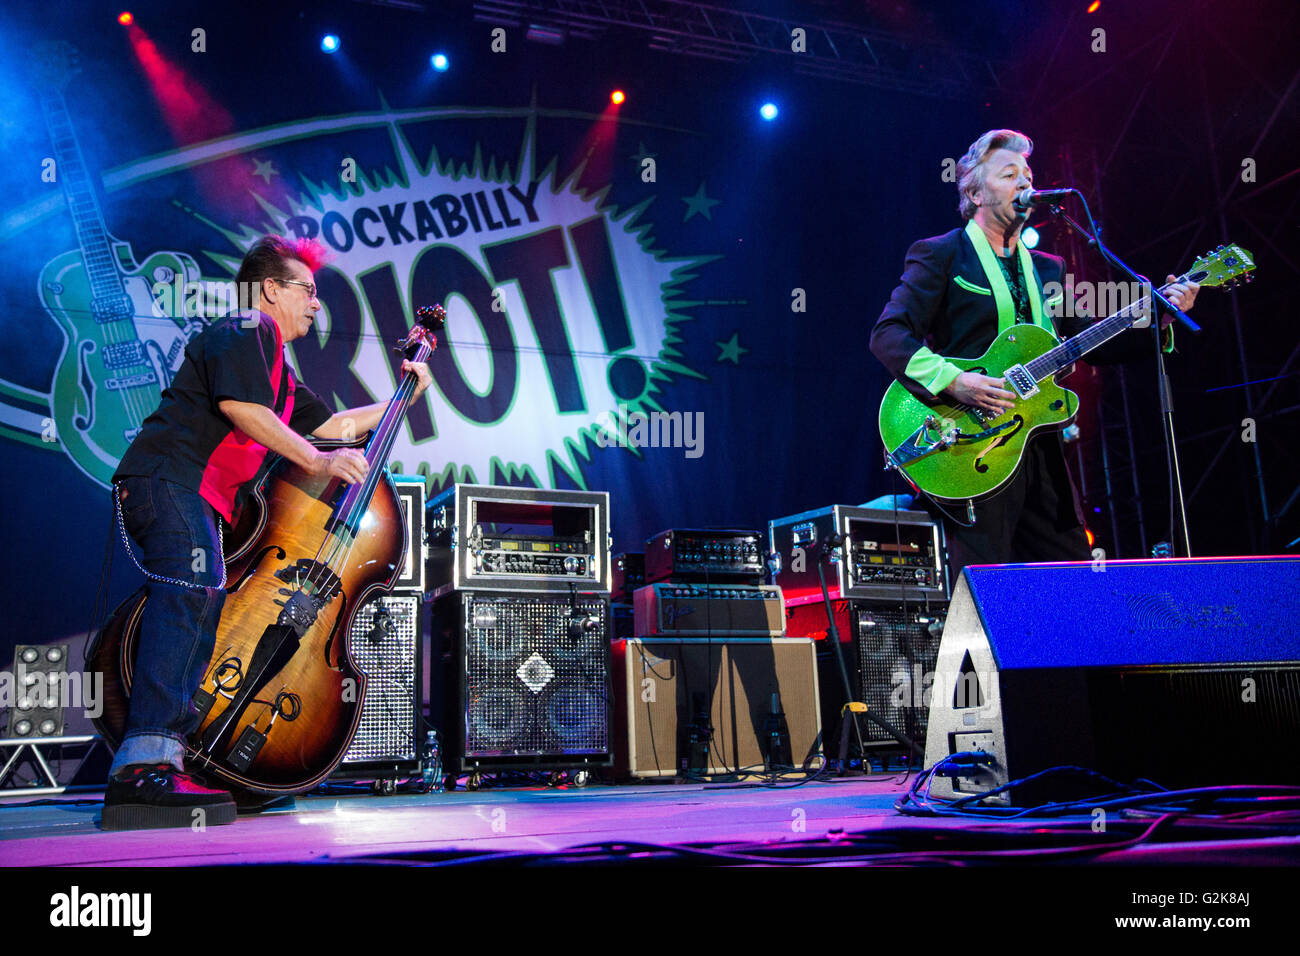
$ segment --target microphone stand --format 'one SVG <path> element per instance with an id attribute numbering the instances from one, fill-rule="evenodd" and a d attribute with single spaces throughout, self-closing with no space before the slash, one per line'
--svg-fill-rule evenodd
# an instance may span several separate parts
<path id="1" fill-rule="evenodd" d="M 1096 249 L 1108 263 L 1140 285 L 1150 287 L 1151 326 L 1155 329 L 1155 346 L 1157 366 L 1157 383 L 1160 395 L 1162 421 L 1170 483 L 1170 539 L 1177 537 L 1177 528 L 1181 527 L 1183 557 L 1191 557 L 1191 549 L 1185 502 L 1175 440 L 1171 384 L 1160 343 L 1161 324 L 1159 320 L 1159 309 L 1163 308 L 1192 332 L 1199 334 L 1202 329 L 1182 311 L 1173 305 L 1153 283 L 1138 274 L 1110 250 L 1100 239 L 1099 232 L 1085 198 L 1076 190 L 1071 190 L 1082 202 L 1091 228 L 1085 227 L 1066 214 L 1059 204 L 1051 203 L 1048 208 L 1053 217 L 1063 222 L 1086 240 L 1089 246 Z M 1174 544 L 1173 556 L 1178 556 L 1178 546 Z"/>

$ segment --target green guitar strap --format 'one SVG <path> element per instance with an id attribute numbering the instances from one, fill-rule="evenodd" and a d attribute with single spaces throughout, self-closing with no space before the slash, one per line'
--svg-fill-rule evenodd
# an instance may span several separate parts
<path id="1" fill-rule="evenodd" d="M 1001 268 L 996 260 L 996 255 L 983 231 L 972 219 L 967 224 L 964 231 L 974 247 L 994 296 L 998 314 L 998 329 L 999 333 L 1015 324 L 1015 314 L 1011 291 L 1007 284 Z M 1032 323 L 1054 332 L 1050 319 L 1045 319 L 1041 295 L 1029 250 L 1023 242 L 1017 242 L 1021 270 L 1025 278 L 1029 297 Z"/>
<path id="2" fill-rule="evenodd" d="M 1045 328 L 1049 331 L 1054 331 L 1049 320 L 1045 320 L 1043 312 L 1042 297 L 1029 249 L 1024 242 L 1018 242 L 1017 247 L 1022 273 L 1025 278 L 1030 304 L 1032 324 Z"/>

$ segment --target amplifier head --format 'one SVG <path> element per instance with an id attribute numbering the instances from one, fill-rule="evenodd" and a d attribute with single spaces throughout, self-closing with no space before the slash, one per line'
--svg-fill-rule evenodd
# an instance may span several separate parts
<path id="1" fill-rule="evenodd" d="M 761 532 L 746 530 L 676 529 L 661 532 L 646 542 L 645 573 L 647 583 L 668 580 L 676 582 L 697 581 L 708 583 L 728 581 L 755 585 L 761 583 L 766 565 Z"/>
<path id="2" fill-rule="evenodd" d="M 425 529 L 425 507 L 426 489 L 425 480 L 422 476 L 393 475 L 404 522 L 407 528 L 407 546 L 400 575 L 391 590 L 398 591 L 422 592 L 425 588 L 427 547 Z"/>
<path id="3" fill-rule="evenodd" d="M 785 635 L 785 615 L 780 588 L 771 585 L 756 586 L 727 584 L 717 585 L 658 583 L 638 589 L 634 595 L 635 630 L 638 636 L 656 635 L 771 639 Z"/>
<path id="4" fill-rule="evenodd" d="M 926 512 L 835 505 L 769 521 L 769 548 L 781 558 L 776 583 L 782 587 L 789 606 L 822 601 L 817 563 L 825 558 L 827 546 L 835 547 L 835 559 L 824 566 L 829 597 L 884 600 L 946 600 L 949 592 L 942 527 Z"/>
<path id="5" fill-rule="evenodd" d="M 614 555 L 612 561 L 612 584 L 611 599 L 616 602 L 629 602 L 634 592 L 645 584 L 645 554 L 636 551 Z"/>
<path id="6" fill-rule="evenodd" d="M 610 584 L 608 493 L 457 484 L 446 489 L 428 503 L 429 554 L 429 586 L 436 596 L 455 590 L 478 589 L 529 592 L 549 592 L 572 584 L 587 592 L 608 593 Z"/>

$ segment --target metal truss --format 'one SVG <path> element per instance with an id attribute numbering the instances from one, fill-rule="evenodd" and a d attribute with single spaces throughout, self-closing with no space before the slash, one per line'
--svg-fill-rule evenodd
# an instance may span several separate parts
<path id="1" fill-rule="evenodd" d="M 1103 522 L 1109 525 L 1107 556 L 1113 558 L 1145 557 L 1149 554 L 1146 521 L 1139 479 L 1137 449 L 1135 445 L 1130 391 L 1124 369 L 1120 366 L 1109 370 L 1096 369 L 1103 383 L 1093 396 L 1097 430 L 1092 434 L 1084 433 L 1074 440 L 1076 476 L 1087 518 L 1100 509 Z M 1100 169 L 1095 150 L 1079 163 L 1068 141 L 1062 144 L 1059 157 L 1063 182 L 1088 183 L 1090 194 L 1098 197 L 1097 214 L 1102 214 L 1099 183 Z M 1062 230 L 1059 247 L 1078 279 L 1086 277 L 1085 244 L 1074 230 Z M 1105 541 L 1097 524 L 1089 520 L 1088 525 L 1100 541 Z"/>
<path id="2" fill-rule="evenodd" d="M 844 23 L 780 18 L 685 0 L 475 0 L 475 20 L 506 26 L 541 28 L 557 38 L 567 35 L 589 38 L 613 27 L 646 35 L 649 49 L 734 63 L 746 62 L 764 54 L 787 56 L 795 73 L 932 97 L 972 101 L 999 89 L 998 68 L 989 59 L 939 43 L 884 30 L 866 30 Z M 792 51 L 792 32 L 798 27 L 805 31 L 806 51 Z"/>
<path id="3" fill-rule="evenodd" d="M 4 761 L 0 768 L 0 796 L 24 796 L 58 794 L 67 790 L 88 789 L 84 787 L 68 787 L 60 784 L 57 775 L 48 763 L 52 759 L 61 764 L 64 746 L 81 750 L 75 769 L 68 776 L 73 778 L 104 739 L 95 734 L 38 738 L 25 737 L 0 739 L 0 760 Z M 28 763 L 36 769 L 38 776 L 31 786 L 14 786 L 13 782 L 18 769 Z M 50 756 L 48 749 L 59 750 L 59 757 Z"/>
<path id="4" fill-rule="evenodd" d="M 1214 0 L 1195 4 L 1197 12 L 1157 32 L 1100 71 L 1089 73 L 1077 86 L 1050 94 L 1053 107 L 1059 111 L 1105 78 L 1118 75 L 1132 80 L 1133 95 L 1115 118 L 1116 134 L 1105 143 L 1103 160 L 1093 160 L 1095 211 L 1100 211 L 1102 178 L 1119 157 L 1152 150 L 1138 140 L 1152 122 L 1165 141 L 1184 143 L 1184 156 L 1202 156 L 1199 165 L 1181 164 L 1178 181 L 1165 184 L 1172 190 L 1211 187 L 1211 196 L 1198 213 L 1128 252 L 1131 257 L 1172 240 L 1185 243 L 1179 263 L 1211 246 L 1233 240 L 1267 249 L 1286 272 L 1268 276 L 1270 286 L 1285 290 L 1300 284 L 1300 264 L 1288 248 L 1285 230 L 1294 229 L 1296 209 L 1300 204 L 1300 167 L 1283 172 L 1259 186 L 1225 173 L 1234 155 L 1255 156 L 1278 129 L 1287 129 L 1284 117 L 1300 87 L 1300 67 L 1282 84 L 1262 77 L 1246 52 L 1234 48 L 1213 26 Z M 1219 444 L 1198 473 L 1183 476 L 1194 480 L 1185 498 L 1189 510 L 1225 460 L 1244 466 L 1254 503 L 1244 508 L 1243 529 L 1256 553 L 1269 549 L 1269 535 L 1289 512 L 1300 507 L 1300 486 L 1291 488 L 1300 458 L 1289 443 L 1273 442 L 1267 447 L 1268 471 L 1258 442 L 1248 442 L 1245 459 L 1229 453 L 1241 444 L 1241 425 L 1235 421 L 1208 431 L 1179 437 L 1180 446 L 1217 437 Z M 1159 530 L 1144 520 L 1129 411 L 1131 396 L 1122 370 L 1113 370 L 1099 400 L 1100 450 L 1104 488 L 1092 487 L 1093 504 L 1106 503 L 1120 556 L 1146 556 L 1147 533 Z M 1295 414 L 1300 406 L 1279 407 L 1277 399 L 1294 393 L 1283 386 L 1300 375 L 1300 345 L 1275 355 L 1284 360 L 1259 381 L 1253 382 L 1239 295 L 1229 292 L 1234 348 L 1243 414 L 1259 423 Z M 1267 118 L 1250 139 L 1228 133 L 1225 118 L 1214 116 L 1208 64 L 1225 57 L 1254 81 L 1256 94 L 1267 110 Z M 1151 101 L 1152 80 L 1163 66 L 1180 60 L 1186 63 L 1186 108 L 1166 117 Z M 1274 499 L 1284 503 L 1274 508 L 1264 476 L 1280 471 L 1292 476 L 1280 493 L 1274 482 Z M 1042 82 L 1030 97 L 1030 105 L 1049 102 Z M 1063 25 L 1062 38 L 1078 28 L 1074 16 Z"/>

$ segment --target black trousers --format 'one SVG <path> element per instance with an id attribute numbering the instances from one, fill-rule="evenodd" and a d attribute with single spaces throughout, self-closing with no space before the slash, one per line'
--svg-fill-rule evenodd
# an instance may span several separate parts
<path id="1" fill-rule="evenodd" d="M 948 550 L 951 581 L 954 588 L 962 568 L 969 564 L 993 564 L 1091 560 L 1091 554 L 1083 527 L 1076 513 L 1074 495 L 1058 433 L 1051 432 L 1033 437 L 1026 446 L 1024 459 L 1016 477 L 999 493 L 975 504 L 976 521 L 973 527 L 963 527 L 941 513 L 933 503 L 925 499 L 928 509 L 943 521 Z M 966 521 L 965 509 L 959 505 L 945 505 L 945 509 L 961 521 Z"/>

